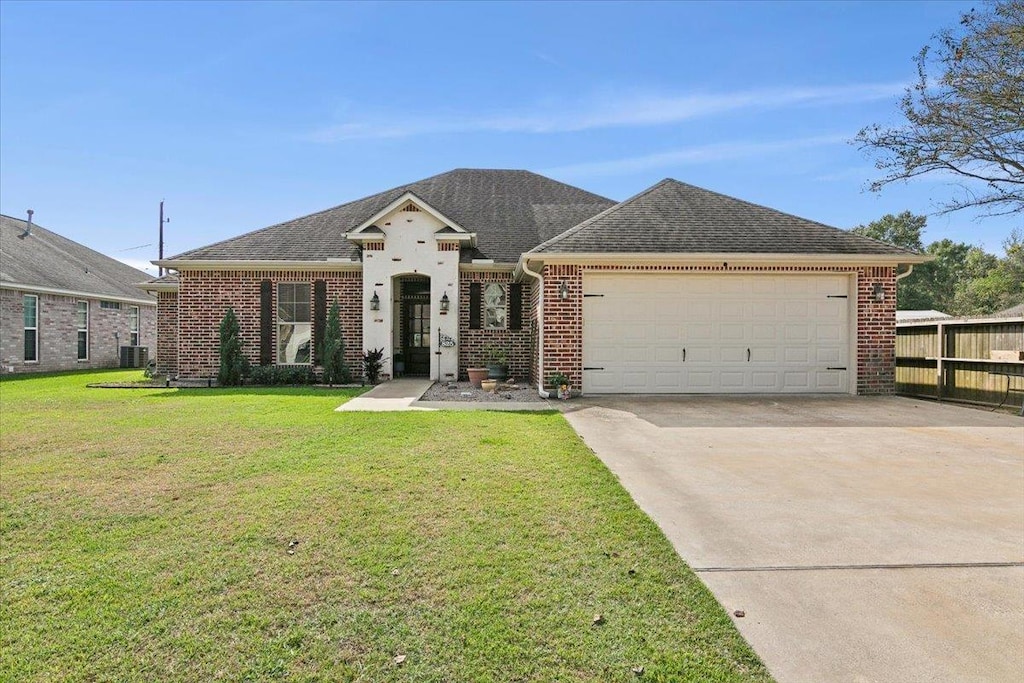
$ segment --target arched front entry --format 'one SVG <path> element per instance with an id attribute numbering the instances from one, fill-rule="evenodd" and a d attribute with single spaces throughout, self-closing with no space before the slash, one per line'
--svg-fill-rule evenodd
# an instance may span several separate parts
<path id="1" fill-rule="evenodd" d="M 431 281 L 429 277 L 418 275 L 395 276 L 392 290 L 395 295 L 393 330 L 393 352 L 395 375 L 400 374 L 411 377 L 432 377 L 431 367 L 434 337 L 431 322 Z"/>

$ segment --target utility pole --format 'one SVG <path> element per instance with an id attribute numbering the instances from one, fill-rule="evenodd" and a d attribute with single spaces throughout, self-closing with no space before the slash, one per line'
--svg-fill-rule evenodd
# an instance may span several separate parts
<path id="1" fill-rule="evenodd" d="M 164 219 L 164 200 L 161 200 L 159 207 L 159 229 L 158 260 L 162 261 L 164 256 L 164 224 L 170 222 L 170 218 Z M 159 277 L 164 276 L 164 269 L 161 265 L 158 271 Z"/>

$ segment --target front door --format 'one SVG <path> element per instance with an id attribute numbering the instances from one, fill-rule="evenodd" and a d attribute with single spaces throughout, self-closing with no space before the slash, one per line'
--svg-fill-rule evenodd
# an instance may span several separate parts
<path id="1" fill-rule="evenodd" d="M 429 294 L 403 298 L 402 305 L 402 325 L 403 333 L 402 348 L 405 364 L 405 373 L 409 376 L 429 377 L 430 373 L 430 345 L 431 341 L 430 324 L 430 311 Z"/>

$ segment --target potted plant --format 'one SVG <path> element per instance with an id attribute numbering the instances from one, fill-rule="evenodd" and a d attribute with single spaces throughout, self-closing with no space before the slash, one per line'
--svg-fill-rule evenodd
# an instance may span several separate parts
<path id="1" fill-rule="evenodd" d="M 394 354 L 392 358 L 393 366 L 393 370 L 395 377 L 400 377 L 404 375 L 405 369 L 404 358 L 403 354 L 399 352 Z"/>
<path id="2" fill-rule="evenodd" d="M 562 399 L 568 399 L 571 394 L 571 387 L 568 377 L 562 373 L 554 373 L 549 380 L 550 385 L 554 387 L 556 391 L 557 398 Z"/>
<path id="3" fill-rule="evenodd" d="M 489 344 L 483 348 L 484 355 L 488 371 L 488 379 L 493 379 L 503 381 L 507 378 L 508 370 L 508 353 L 504 348 L 494 344 Z"/>
<path id="4" fill-rule="evenodd" d="M 481 381 L 488 378 L 488 370 L 485 366 L 480 368 L 467 368 L 467 372 L 471 385 L 476 388 L 481 388 Z"/>

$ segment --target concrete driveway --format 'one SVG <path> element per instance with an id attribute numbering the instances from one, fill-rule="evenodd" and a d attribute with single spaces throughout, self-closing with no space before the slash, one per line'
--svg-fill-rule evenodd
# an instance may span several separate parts
<path id="1" fill-rule="evenodd" d="M 733 620 L 779 681 L 1024 681 L 1024 420 L 1015 416 L 899 398 L 809 397 L 693 397 L 591 397 L 565 415 L 580 435 L 616 475 L 730 613 L 745 611 Z"/>

